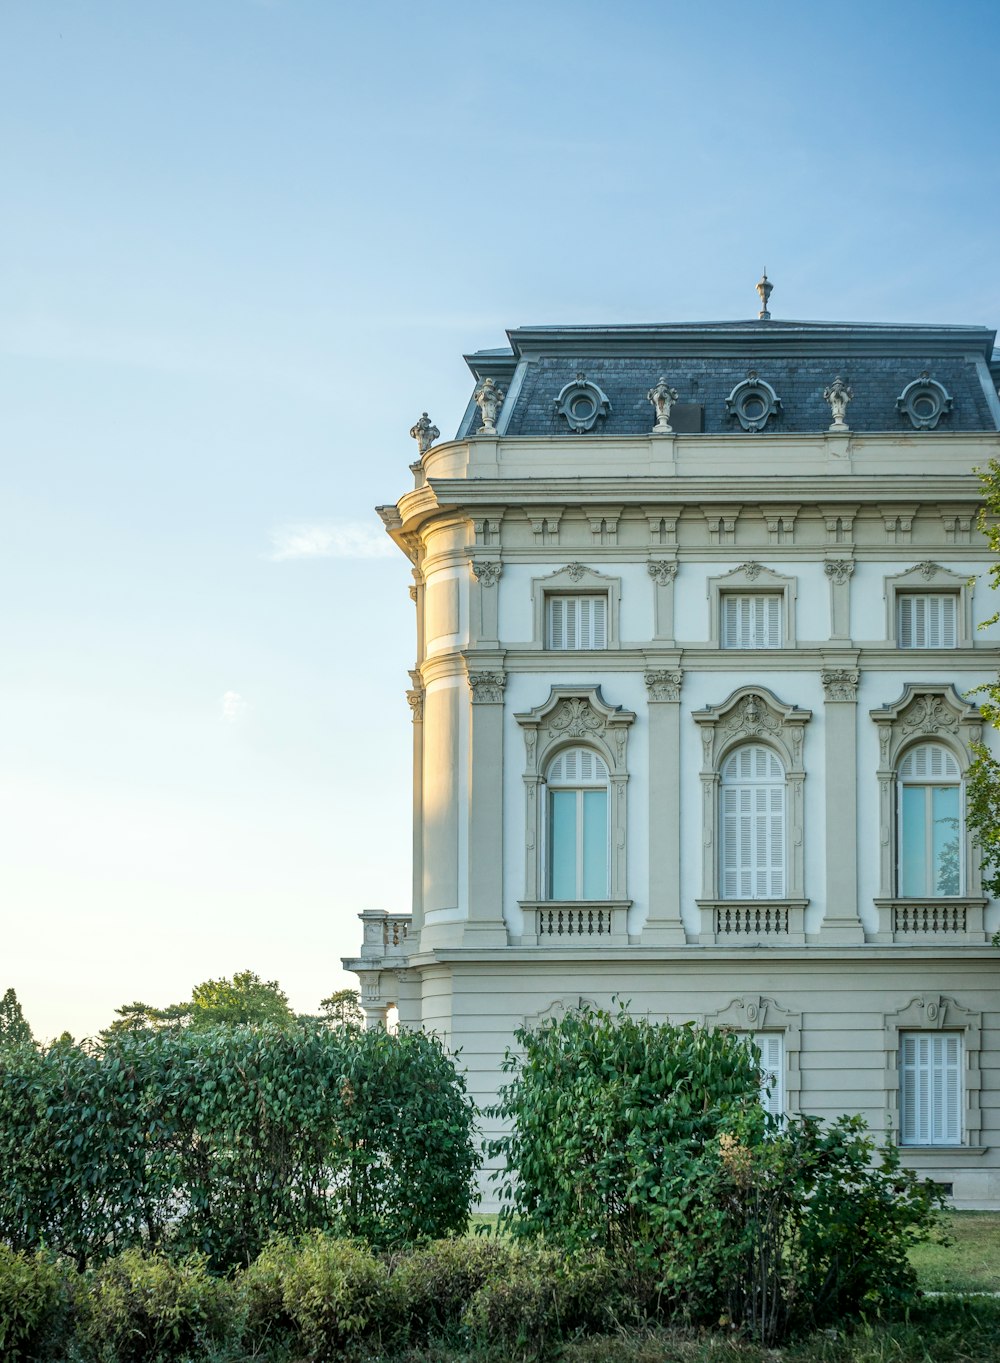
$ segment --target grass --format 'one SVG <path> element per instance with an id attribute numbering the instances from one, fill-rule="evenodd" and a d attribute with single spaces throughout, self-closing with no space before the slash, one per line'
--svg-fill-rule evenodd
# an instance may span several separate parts
<path id="1" fill-rule="evenodd" d="M 919 1278 L 920 1285 L 925 1291 L 957 1293 L 982 1292 L 1000 1292 L 1000 1212 L 953 1212 L 944 1217 L 944 1229 L 949 1243 L 930 1243 L 914 1247 L 910 1256 Z"/>

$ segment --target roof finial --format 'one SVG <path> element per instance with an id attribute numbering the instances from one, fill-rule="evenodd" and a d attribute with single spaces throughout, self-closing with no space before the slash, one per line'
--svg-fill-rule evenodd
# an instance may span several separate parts
<path id="1" fill-rule="evenodd" d="M 773 289 L 773 286 L 766 276 L 766 265 L 762 272 L 762 277 L 755 287 L 760 299 L 762 305 L 758 315 L 759 320 L 771 320 L 771 315 L 768 309 L 768 302 Z"/>

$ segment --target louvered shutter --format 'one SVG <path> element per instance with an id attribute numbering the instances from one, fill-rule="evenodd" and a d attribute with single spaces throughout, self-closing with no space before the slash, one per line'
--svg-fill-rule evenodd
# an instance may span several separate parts
<path id="1" fill-rule="evenodd" d="M 721 794 L 722 851 L 722 894 L 724 898 L 742 898 L 739 881 L 740 816 L 739 812 L 740 790 L 736 788 L 723 786 Z"/>
<path id="2" fill-rule="evenodd" d="M 607 596 L 562 596 L 554 595 L 547 598 L 547 646 L 552 650 L 602 649 L 607 647 Z"/>
<path id="3" fill-rule="evenodd" d="M 924 1145 L 960 1145 L 962 1132 L 962 1049 L 960 1036 L 955 1033 L 903 1033 L 900 1046 L 900 1139 L 903 1144 Z"/>
<path id="4" fill-rule="evenodd" d="M 566 598 L 554 596 L 547 599 L 549 617 L 548 628 L 548 646 L 553 649 L 563 649 L 567 648 L 566 639 L 566 628 L 565 619 L 567 600 Z"/>
<path id="5" fill-rule="evenodd" d="M 782 898 L 785 892 L 785 786 L 782 766 L 768 749 L 754 745 L 738 749 L 724 764 L 720 789 L 721 852 L 721 893 L 724 898 L 757 899 Z"/>
<path id="6" fill-rule="evenodd" d="M 725 593 L 721 598 L 722 620 L 722 646 L 726 648 L 781 648 L 781 617 L 782 595 L 775 593 L 757 593 L 744 595 Z"/>
<path id="7" fill-rule="evenodd" d="M 897 599 L 898 617 L 898 645 L 904 649 L 955 648 L 957 641 L 957 596 L 953 593 L 942 594 L 910 593 L 900 594 Z"/>
<path id="8" fill-rule="evenodd" d="M 780 1116 L 784 1111 L 784 1082 L 783 1038 L 779 1033 L 754 1033 L 753 1040 L 761 1053 L 761 1101 L 767 1111 L 773 1115 Z"/>
<path id="9" fill-rule="evenodd" d="M 727 595 L 722 598 L 723 608 L 723 646 L 729 648 L 737 648 L 741 647 L 739 640 L 739 609 L 741 598 L 731 595 Z"/>

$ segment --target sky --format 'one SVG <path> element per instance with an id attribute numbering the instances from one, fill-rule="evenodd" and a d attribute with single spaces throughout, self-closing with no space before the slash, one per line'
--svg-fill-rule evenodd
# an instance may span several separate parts
<path id="1" fill-rule="evenodd" d="M 372 511 L 409 488 L 410 427 L 425 408 L 446 437 L 454 434 L 473 386 L 462 353 L 504 344 L 507 326 L 732 319 L 756 315 L 755 282 L 766 264 L 775 318 L 1000 324 L 996 83 L 1000 9 L 995 3 L 674 3 L 514 0 L 502 6 L 384 0 L 0 0 L 0 991 L 14 986 L 36 1036 L 93 1035 L 134 998 L 161 1005 L 189 996 L 194 983 L 247 968 L 281 983 L 299 1012 L 349 983 L 339 958 L 359 951 L 362 908 L 409 909 L 410 717 L 404 694 L 415 651 L 409 568 Z"/>

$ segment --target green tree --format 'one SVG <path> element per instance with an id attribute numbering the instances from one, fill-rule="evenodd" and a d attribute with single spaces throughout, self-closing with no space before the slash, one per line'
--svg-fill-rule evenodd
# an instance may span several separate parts
<path id="1" fill-rule="evenodd" d="M 266 981 L 250 970 L 235 973 L 231 978 L 210 979 L 194 986 L 190 1000 L 157 1008 L 139 1000 L 116 1009 L 116 1021 L 100 1035 L 104 1043 L 122 1034 L 181 1030 L 189 1027 L 199 1030 L 220 1026 L 251 1025 L 289 1027 L 295 1020 L 286 995 L 276 980 Z"/>
<path id="2" fill-rule="evenodd" d="M 331 1025 L 336 1026 L 363 1027 L 364 1022 L 364 1014 L 360 1004 L 360 997 L 356 990 L 342 989 L 335 992 L 330 996 L 321 1000 L 320 1005 L 321 1017 Z"/>
<path id="3" fill-rule="evenodd" d="M 0 1047 L 9 1047 L 23 1045 L 34 1045 L 34 1039 L 29 1025 L 26 1020 L 14 989 L 9 987 L 0 1000 Z"/>
<path id="4" fill-rule="evenodd" d="M 967 775 L 967 821 L 982 854 L 983 887 L 992 897 L 1000 896 L 1000 763 L 982 742 L 972 745 L 976 755 Z M 978 521 L 996 561 L 988 571 L 993 590 L 1000 589 L 1000 461 L 993 458 L 981 473 L 984 498 Z M 1000 674 L 996 681 L 976 689 L 983 697 L 978 704 L 985 718 L 993 727 L 1000 729 Z M 1000 618 L 1000 609 L 980 624 L 981 628 L 996 623 Z"/>

